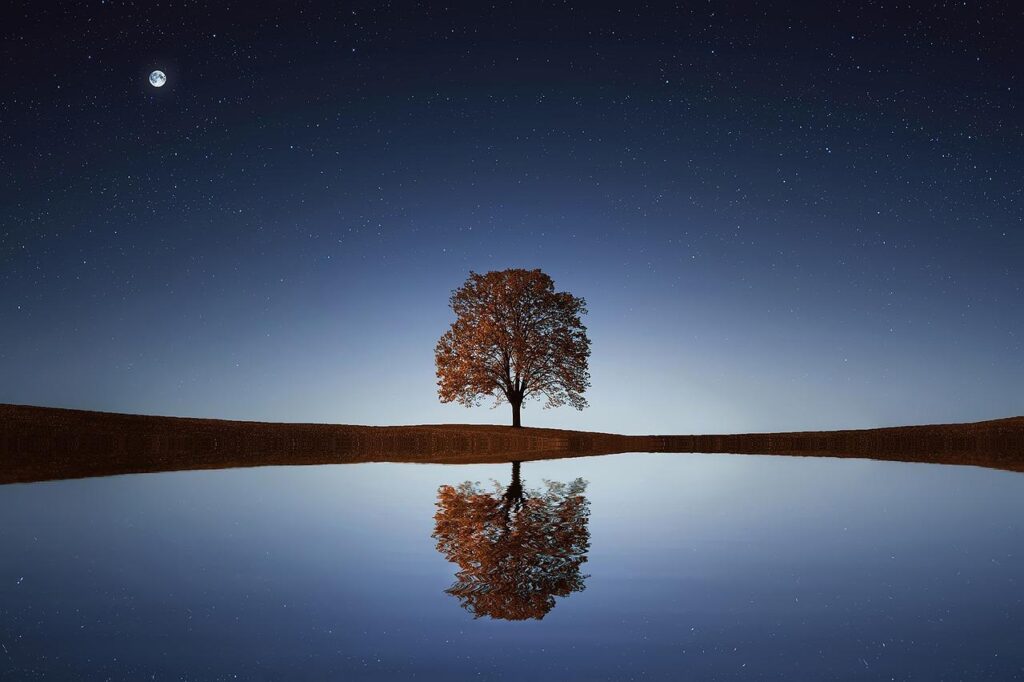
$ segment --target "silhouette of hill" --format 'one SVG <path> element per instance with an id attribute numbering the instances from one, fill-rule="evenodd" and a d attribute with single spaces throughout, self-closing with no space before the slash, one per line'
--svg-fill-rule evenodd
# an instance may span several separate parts
<path id="1" fill-rule="evenodd" d="M 690 452 L 844 457 L 978 466 L 1024 472 L 1024 416 L 965 424 L 926 425 L 862 430 L 714 435 L 668 435 L 634 436 L 550 429 L 476 425 L 434 425 L 381 427 L 323 424 L 268 423 L 121 414 L 15 405 L 0 405 L 0 484 L 137 473 L 277 465 L 300 465 L 366 462 L 475 463 L 510 462 L 631 452 Z"/>

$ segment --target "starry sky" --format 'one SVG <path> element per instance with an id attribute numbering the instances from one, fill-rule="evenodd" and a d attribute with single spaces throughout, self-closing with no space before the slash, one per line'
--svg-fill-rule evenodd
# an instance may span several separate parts
<path id="1" fill-rule="evenodd" d="M 0 129 L 0 402 L 157 414 L 266 420 L 390 424 L 445 422 L 509 423 L 509 410 L 440 405 L 436 395 L 432 347 L 451 320 L 447 297 L 471 271 L 537 266 L 588 303 L 592 382 L 588 410 L 525 408 L 523 424 L 643 433 L 814 429 L 976 420 L 1024 414 L 1024 229 L 1023 6 L 1015 2 L 930 2 L 456 3 L 314 3 L 299 0 L 256 9 L 253 3 L 24 3 L 4 10 Z M 154 68 L 168 75 L 160 90 L 147 83 Z"/>

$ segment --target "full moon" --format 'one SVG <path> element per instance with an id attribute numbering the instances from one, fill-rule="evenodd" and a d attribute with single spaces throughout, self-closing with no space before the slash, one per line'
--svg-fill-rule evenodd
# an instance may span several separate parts
<path id="1" fill-rule="evenodd" d="M 159 88 L 163 86 L 166 82 L 166 76 L 163 71 L 157 70 L 153 70 L 149 76 L 149 83 L 154 87 Z"/>

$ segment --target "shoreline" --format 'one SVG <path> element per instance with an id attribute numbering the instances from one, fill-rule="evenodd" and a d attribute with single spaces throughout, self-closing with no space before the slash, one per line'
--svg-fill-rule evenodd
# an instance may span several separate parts
<path id="1" fill-rule="evenodd" d="M 589 456 L 633 452 L 753 454 L 851 458 L 977 466 L 1024 473 L 1024 416 L 962 424 L 943 424 L 852 430 L 704 435 L 625 435 L 540 428 L 482 425 L 371 426 L 257 422 L 136 415 L 29 406 L 0 404 L 0 484 L 32 482 L 125 474 L 262 466 L 378 462 L 474 464 Z"/>

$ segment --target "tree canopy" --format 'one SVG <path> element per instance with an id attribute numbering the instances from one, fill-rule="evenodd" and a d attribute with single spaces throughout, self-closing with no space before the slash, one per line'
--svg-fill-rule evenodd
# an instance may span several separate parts
<path id="1" fill-rule="evenodd" d="M 588 404 L 582 394 L 591 385 L 588 364 L 590 341 L 580 318 L 587 312 L 585 300 L 566 292 L 555 292 L 552 278 L 540 270 L 509 269 L 479 274 L 471 271 L 464 285 L 452 293 L 449 304 L 457 318 L 437 342 L 435 352 L 438 392 L 442 403 L 455 401 L 467 406 L 477 405 L 489 395 L 499 404 L 507 400 L 513 410 L 513 426 L 520 426 L 520 408 L 526 398 L 544 398 L 546 408 L 568 404 L 581 411 Z"/>

